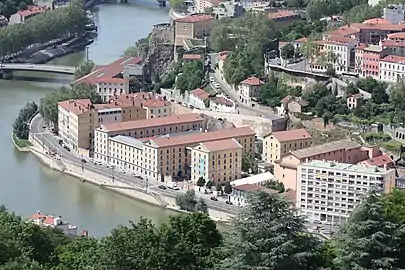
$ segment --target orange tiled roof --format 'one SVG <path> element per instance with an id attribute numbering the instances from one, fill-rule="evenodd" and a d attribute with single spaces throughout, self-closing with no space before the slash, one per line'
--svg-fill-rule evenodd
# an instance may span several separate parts
<path id="1" fill-rule="evenodd" d="M 221 97 L 212 97 L 211 100 L 211 102 L 224 105 L 229 106 L 233 106 L 234 104 L 231 100 Z"/>
<path id="2" fill-rule="evenodd" d="M 279 19 L 293 17 L 295 16 L 299 16 L 299 14 L 291 10 L 280 10 L 282 11 L 273 12 L 268 14 L 268 18 L 271 19 Z"/>
<path id="3" fill-rule="evenodd" d="M 191 91 L 190 90 L 190 94 L 195 95 L 193 96 L 200 98 L 198 99 L 204 100 L 208 98 L 209 96 L 209 94 L 205 91 L 199 88 L 196 89 Z"/>
<path id="4" fill-rule="evenodd" d="M 291 130 L 281 131 L 269 133 L 266 137 L 268 136 L 272 136 L 280 142 L 285 142 L 297 140 L 306 139 L 310 139 L 311 137 L 311 135 L 304 129 L 295 129 Z"/>
<path id="5" fill-rule="evenodd" d="M 393 163 L 392 159 L 387 155 L 385 154 L 382 155 L 365 161 L 364 162 L 368 164 L 366 165 L 373 166 L 382 167 L 385 165 L 392 165 Z"/>
<path id="6" fill-rule="evenodd" d="M 395 33 L 389 34 L 387 35 L 388 39 L 405 39 L 405 32 L 398 32 L 400 33 Z"/>
<path id="7" fill-rule="evenodd" d="M 386 56 L 380 59 L 381 62 L 387 62 L 396 63 L 403 62 L 404 64 L 405 60 L 405 57 L 401 56 L 391 55 L 387 55 L 389 56 Z"/>
<path id="8" fill-rule="evenodd" d="M 365 24 L 389 24 L 393 25 L 390 22 L 382 18 L 374 18 L 366 20 L 362 23 Z"/>
<path id="9" fill-rule="evenodd" d="M 201 60 L 202 58 L 203 57 L 199 54 L 183 54 L 183 59 L 188 60 Z"/>
<path id="10" fill-rule="evenodd" d="M 152 108 L 161 107 L 170 106 L 171 104 L 171 102 L 165 100 L 161 100 L 151 99 L 150 100 L 146 100 L 143 104 L 144 107 L 154 107 Z"/>
<path id="11" fill-rule="evenodd" d="M 385 40 L 381 42 L 382 46 L 389 47 L 405 47 L 405 41 L 389 40 Z"/>
<path id="12" fill-rule="evenodd" d="M 210 152 L 223 151 L 227 150 L 242 149 L 242 147 L 235 139 L 231 138 L 231 139 L 220 140 L 204 142 L 205 143 L 201 143 L 201 146 L 205 148 Z"/>
<path id="13" fill-rule="evenodd" d="M 150 142 L 158 147 L 166 147 L 179 146 L 183 145 L 184 146 L 196 144 L 203 142 L 205 142 L 217 140 L 221 140 L 231 138 L 238 138 L 242 136 L 255 136 L 255 132 L 251 128 L 247 126 L 248 127 L 243 127 L 217 131 L 207 132 L 196 134 L 188 134 L 171 137 L 167 137 L 161 138 L 151 139 Z"/>
<path id="14" fill-rule="evenodd" d="M 74 100 L 69 100 L 58 102 L 58 105 L 65 109 L 66 110 L 76 115 L 79 115 L 83 113 L 88 111 L 92 106 L 92 102 L 89 100 L 91 99 L 78 99 Z"/>
<path id="15" fill-rule="evenodd" d="M 74 84 L 89 84 L 94 85 L 100 83 L 123 83 L 127 82 L 127 79 L 116 77 L 121 74 L 125 66 L 130 65 L 136 65 L 142 63 L 142 58 L 125 56 L 105 66 L 96 66 L 91 73 L 75 81 Z"/>
<path id="16" fill-rule="evenodd" d="M 264 84 L 259 78 L 253 76 L 249 78 L 244 80 L 241 82 L 239 83 L 242 84 L 254 86 L 256 86 Z"/>
<path id="17" fill-rule="evenodd" d="M 223 52 L 219 52 L 219 55 L 218 53 L 220 60 L 224 61 L 228 56 L 230 53 L 230 51 L 221 51 Z"/>
<path id="18" fill-rule="evenodd" d="M 102 124 L 101 127 L 105 130 L 109 132 L 117 132 L 131 130 L 135 130 L 156 127 L 160 127 L 179 124 L 188 124 L 201 122 L 203 121 L 203 117 L 196 113 L 191 114 L 175 115 L 165 117 L 157 118 L 145 119 L 132 121 L 111 123 L 107 124 Z"/>
<path id="19" fill-rule="evenodd" d="M 183 18 L 179 18 L 174 20 L 175 22 L 190 23 L 194 23 L 199 22 L 212 20 L 215 18 L 210 15 L 202 14 L 195 14 Z"/>
<path id="20" fill-rule="evenodd" d="M 44 6 L 28 6 L 27 9 L 23 10 L 16 11 L 20 16 L 25 17 L 36 14 L 41 13 L 45 11 L 50 10 L 48 7 Z"/>

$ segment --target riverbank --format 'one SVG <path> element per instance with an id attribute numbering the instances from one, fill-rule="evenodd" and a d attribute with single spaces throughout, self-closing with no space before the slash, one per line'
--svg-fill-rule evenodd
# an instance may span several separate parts
<path id="1" fill-rule="evenodd" d="M 14 132 L 12 132 L 11 135 L 11 139 L 15 147 L 21 152 L 29 152 L 30 150 L 29 146 L 33 146 L 29 140 L 21 139 L 20 139 L 16 136 Z"/>
<path id="2" fill-rule="evenodd" d="M 132 199 L 143 201 L 149 204 L 161 207 L 177 212 L 184 213 L 185 211 L 179 209 L 175 202 L 175 198 L 166 196 L 152 192 L 146 192 L 144 188 L 134 186 L 115 180 L 114 181 L 109 177 L 87 170 L 82 170 L 80 164 L 73 164 L 66 160 L 61 161 L 51 157 L 45 153 L 41 144 L 35 140 L 31 140 L 33 146 L 29 147 L 29 151 L 44 165 L 52 169 L 72 176 L 84 183 L 88 182 L 88 183 L 119 193 Z M 227 213 L 211 209 L 208 209 L 208 214 L 214 221 L 226 224 L 228 224 L 233 215 Z"/>

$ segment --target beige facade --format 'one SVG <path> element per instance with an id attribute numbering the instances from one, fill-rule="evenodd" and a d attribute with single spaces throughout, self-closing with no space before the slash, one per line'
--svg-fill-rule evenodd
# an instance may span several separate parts
<path id="1" fill-rule="evenodd" d="M 143 107 L 145 108 L 146 112 L 146 118 L 150 119 L 153 118 L 167 117 L 172 115 L 173 111 L 171 102 L 162 100 L 150 100 L 143 103 Z"/>
<path id="2" fill-rule="evenodd" d="M 209 36 L 212 30 L 213 26 L 213 22 L 214 18 L 210 15 L 200 14 L 194 14 L 196 15 L 191 15 L 184 18 L 179 18 L 174 21 L 175 27 L 175 46 L 183 46 L 185 41 L 191 39 L 202 39 L 205 37 Z"/>
<path id="3" fill-rule="evenodd" d="M 263 158 L 265 162 L 273 164 L 291 151 L 293 151 L 309 147 L 312 143 L 312 139 L 310 134 L 304 129 L 298 129 L 294 130 L 289 130 L 285 131 L 273 132 L 269 134 L 263 138 Z"/>
<path id="4" fill-rule="evenodd" d="M 243 148 L 234 138 L 230 139 L 209 142 L 201 143 L 199 145 L 190 148 L 191 152 L 191 179 L 194 183 L 201 177 L 208 181 L 212 181 L 216 183 L 221 183 L 233 181 L 241 177 L 242 156 Z"/>
<path id="5" fill-rule="evenodd" d="M 109 146 L 110 138 L 119 135 L 127 136 L 135 138 L 148 138 L 173 133 L 179 133 L 194 130 L 200 130 L 205 119 L 198 114 L 185 114 L 183 115 L 176 115 L 165 117 L 140 120 L 109 124 L 102 125 L 95 130 L 94 151 L 94 155 L 97 160 L 107 163 L 110 163 L 109 158 L 113 153 L 109 152 L 110 148 Z"/>

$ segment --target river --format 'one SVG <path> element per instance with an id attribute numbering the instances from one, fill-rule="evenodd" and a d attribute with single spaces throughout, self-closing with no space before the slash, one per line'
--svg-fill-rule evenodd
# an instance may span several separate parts
<path id="1" fill-rule="evenodd" d="M 10 136 L 13 122 L 20 109 L 24 106 L 25 102 L 33 100 L 37 102 L 47 93 L 59 88 L 62 84 L 41 82 L 11 81 L 0 80 L 0 143 L 1 147 L 0 166 L 0 204 L 4 204 L 10 210 L 21 216 L 26 217 L 38 211 L 55 215 L 61 215 L 67 220 L 83 229 L 87 229 L 92 236 L 104 236 L 120 224 L 128 224 L 129 220 L 138 221 L 141 216 L 147 217 L 157 224 L 165 221 L 172 212 L 134 200 L 89 184 L 80 182 L 76 179 L 51 170 L 41 165 L 37 159 L 29 153 L 20 153 L 11 145 Z M 96 41 L 89 46 L 89 58 L 98 64 L 107 64 L 122 55 L 124 50 L 138 39 L 146 36 L 151 29 L 153 24 L 169 21 L 168 10 L 158 7 L 156 0 L 131 0 L 136 2 L 125 4 L 104 4 L 95 8 L 99 34 Z M 85 51 L 54 60 L 55 64 L 78 66 L 86 57 Z M 57 79 L 67 79 L 57 75 L 45 76 Z M 19 76 L 31 76 L 22 72 Z"/>

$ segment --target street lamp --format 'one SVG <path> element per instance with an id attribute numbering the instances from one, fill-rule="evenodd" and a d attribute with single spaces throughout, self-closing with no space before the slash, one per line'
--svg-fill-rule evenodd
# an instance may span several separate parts
<path id="1" fill-rule="evenodd" d="M 114 174 L 113 176 L 114 171 L 114 167 L 111 167 L 111 177 L 113 184 L 114 182 Z"/>
<path id="2" fill-rule="evenodd" d="M 84 161 L 83 157 L 83 153 L 81 156 L 81 169 L 83 173 L 84 169 L 84 164 L 83 159 Z"/>

